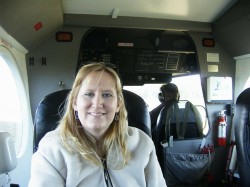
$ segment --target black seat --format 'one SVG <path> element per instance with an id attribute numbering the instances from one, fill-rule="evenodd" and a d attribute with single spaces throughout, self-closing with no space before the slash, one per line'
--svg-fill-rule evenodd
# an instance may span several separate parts
<path id="1" fill-rule="evenodd" d="M 34 153 L 37 150 L 39 142 L 46 133 L 53 130 L 57 127 L 59 120 L 63 114 L 64 104 L 68 95 L 70 91 L 69 89 L 65 90 L 61 90 L 56 92 L 54 92 L 44 97 L 42 101 L 38 104 L 35 115 L 34 126 L 34 145 L 33 149 Z"/>
<path id="2" fill-rule="evenodd" d="M 157 121 L 156 129 L 156 136 L 154 137 L 154 141 L 156 145 L 156 149 L 161 146 L 160 142 L 164 139 L 170 137 L 168 136 L 173 136 L 173 139 L 178 139 L 197 138 L 201 138 L 203 137 L 202 126 L 202 120 L 198 110 L 197 109 L 191 102 L 187 101 L 186 100 L 185 107 L 186 108 L 179 108 L 179 102 L 176 101 L 171 104 L 164 107 L 163 108 L 159 114 Z M 169 137 L 166 137 L 166 125 L 168 126 L 167 129 L 167 136 Z M 167 122 L 168 124 L 165 123 Z"/>
<path id="3" fill-rule="evenodd" d="M 202 142 L 203 137 L 202 121 L 199 113 L 195 106 L 190 102 L 186 100 L 185 108 L 179 107 L 179 103 L 175 102 L 171 105 L 163 108 L 160 113 L 158 117 L 155 136 L 153 137 L 156 149 L 157 156 L 167 184 L 169 186 L 181 185 L 186 184 L 199 185 L 205 177 L 207 173 L 211 163 L 212 159 L 208 154 L 201 154 L 199 149 Z"/>
<path id="4" fill-rule="evenodd" d="M 37 108 L 35 116 L 34 129 L 34 147 L 33 151 L 35 152 L 37 150 L 39 142 L 44 135 L 48 132 L 54 130 L 57 126 L 60 119 L 63 114 L 64 104 L 68 95 L 70 91 L 69 89 L 65 90 L 62 90 L 54 92 L 44 97 L 44 98 L 39 104 Z M 151 137 L 151 125 L 149 113 L 146 104 L 142 98 L 136 94 L 127 90 L 123 90 L 123 92 L 125 103 L 128 113 L 128 119 L 129 125 L 139 128 Z"/>
<path id="5" fill-rule="evenodd" d="M 237 158 L 238 170 L 240 178 L 240 186 L 243 187 L 249 187 L 250 185 L 250 179 L 249 175 L 250 167 L 250 88 L 247 88 L 239 95 L 236 101 L 236 113 L 234 121 L 235 121 L 235 138 L 236 142 Z"/>
<path id="6" fill-rule="evenodd" d="M 147 105 L 143 99 L 138 95 L 132 92 L 127 90 L 123 90 L 123 94 L 125 102 L 125 106 L 127 110 L 128 114 L 128 122 L 130 126 L 136 127 L 140 129 L 150 136 L 151 138 L 151 124 L 150 117 Z"/>

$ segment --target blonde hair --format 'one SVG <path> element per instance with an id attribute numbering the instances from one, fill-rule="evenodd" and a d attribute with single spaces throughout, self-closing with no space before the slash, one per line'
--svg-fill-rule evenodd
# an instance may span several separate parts
<path id="1" fill-rule="evenodd" d="M 123 167 L 128 162 L 129 156 L 127 150 L 126 139 L 128 126 L 127 117 L 127 112 L 124 103 L 124 98 L 122 92 L 122 85 L 119 77 L 117 73 L 110 67 L 103 63 L 90 63 L 92 64 L 85 65 L 78 71 L 77 75 L 73 84 L 72 89 L 68 96 L 64 115 L 60 121 L 58 128 L 60 129 L 60 135 L 64 146 L 70 151 L 78 152 L 84 159 L 88 160 L 94 164 L 102 166 L 101 160 L 96 152 L 97 148 L 94 140 L 82 127 L 80 121 L 76 119 L 75 113 L 73 107 L 73 103 L 79 92 L 82 83 L 90 73 L 104 71 L 108 73 L 113 77 L 115 81 L 118 103 L 120 109 L 117 114 L 119 118 L 118 120 L 113 120 L 109 128 L 105 134 L 102 142 L 98 147 L 103 153 L 107 154 L 112 147 L 116 151 L 115 155 L 122 155 L 120 166 L 118 167 Z"/>

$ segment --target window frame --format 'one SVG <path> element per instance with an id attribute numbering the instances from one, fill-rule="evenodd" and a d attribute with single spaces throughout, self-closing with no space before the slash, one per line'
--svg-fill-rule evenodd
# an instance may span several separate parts
<path id="1" fill-rule="evenodd" d="M 0 55 L 4 60 L 9 68 L 15 81 L 18 92 L 19 99 L 21 111 L 21 122 L 22 128 L 21 126 L 22 131 L 20 134 L 21 138 L 20 139 L 20 145 L 16 150 L 17 158 L 21 157 L 24 153 L 28 144 L 29 135 L 30 136 L 32 136 L 32 131 L 31 133 L 29 129 L 30 121 L 30 109 L 27 91 L 25 88 L 25 85 L 22 74 L 16 59 L 14 55 L 11 50 L 13 50 L 6 47 L 7 46 L 0 45 Z"/>

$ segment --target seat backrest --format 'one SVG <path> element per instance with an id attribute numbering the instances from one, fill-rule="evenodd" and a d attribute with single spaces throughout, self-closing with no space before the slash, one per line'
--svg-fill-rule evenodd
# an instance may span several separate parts
<path id="1" fill-rule="evenodd" d="M 195 138 L 200 138 L 204 135 L 203 134 L 202 120 L 198 110 L 197 109 L 191 102 L 187 101 L 186 100 L 185 106 L 184 108 L 180 108 L 178 102 L 175 102 L 169 106 L 163 108 L 159 114 L 157 122 L 157 128 L 156 132 L 159 133 L 156 138 L 160 141 L 164 139 L 164 138 L 168 140 L 169 136 L 173 136 L 174 139 Z M 168 137 L 165 136 L 167 135 Z"/>
<path id="2" fill-rule="evenodd" d="M 237 154 L 237 158 L 238 170 L 240 177 L 240 186 L 243 187 L 249 187 L 250 185 L 250 179 L 249 175 L 250 167 L 250 153 L 249 149 L 250 145 L 250 88 L 247 88 L 239 95 L 236 101 L 236 111 L 234 119 L 235 133 L 235 137 Z"/>
<path id="3" fill-rule="evenodd" d="M 65 90 L 62 90 L 54 92 L 44 97 L 44 99 L 40 102 L 38 106 L 35 114 L 34 131 L 34 146 L 33 151 L 35 152 L 37 150 L 39 142 L 46 133 L 55 129 L 57 126 L 60 119 L 63 114 L 64 105 L 67 97 L 70 91 L 69 89 Z M 149 112 L 147 106 L 145 102 L 141 97 L 134 93 L 123 89 L 123 93 L 125 102 L 125 106 L 128 112 L 128 121 L 129 125 L 139 128 L 151 137 L 151 128 Z"/>
<path id="4" fill-rule="evenodd" d="M 138 95 L 132 92 L 127 90 L 123 90 L 123 94 L 126 108 L 128 113 L 128 120 L 129 126 L 137 127 L 143 131 L 151 137 L 151 123 L 150 116 L 147 105 L 143 99 Z"/>
<path id="5" fill-rule="evenodd" d="M 36 110 L 34 122 L 34 144 L 33 151 L 35 152 L 37 149 L 40 141 L 46 133 L 55 129 L 58 125 L 58 123 L 60 119 L 63 114 L 64 105 L 67 97 L 70 91 L 69 89 L 64 89 L 66 90 L 62 90 L 54 92 L 45 96 L 42 100 L 38 105 Z"/>

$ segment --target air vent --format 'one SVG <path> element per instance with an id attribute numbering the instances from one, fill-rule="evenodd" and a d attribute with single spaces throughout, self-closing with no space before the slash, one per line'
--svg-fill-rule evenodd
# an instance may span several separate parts
<path id="1" fill-rule="evenodd" d="M 176 70 L 178 69 L 178 65 L 180 57 L 180 54 L 178 53 L 169 53 L 167 58 L 166 65 L 165 69 L 168 70 Z"/>

